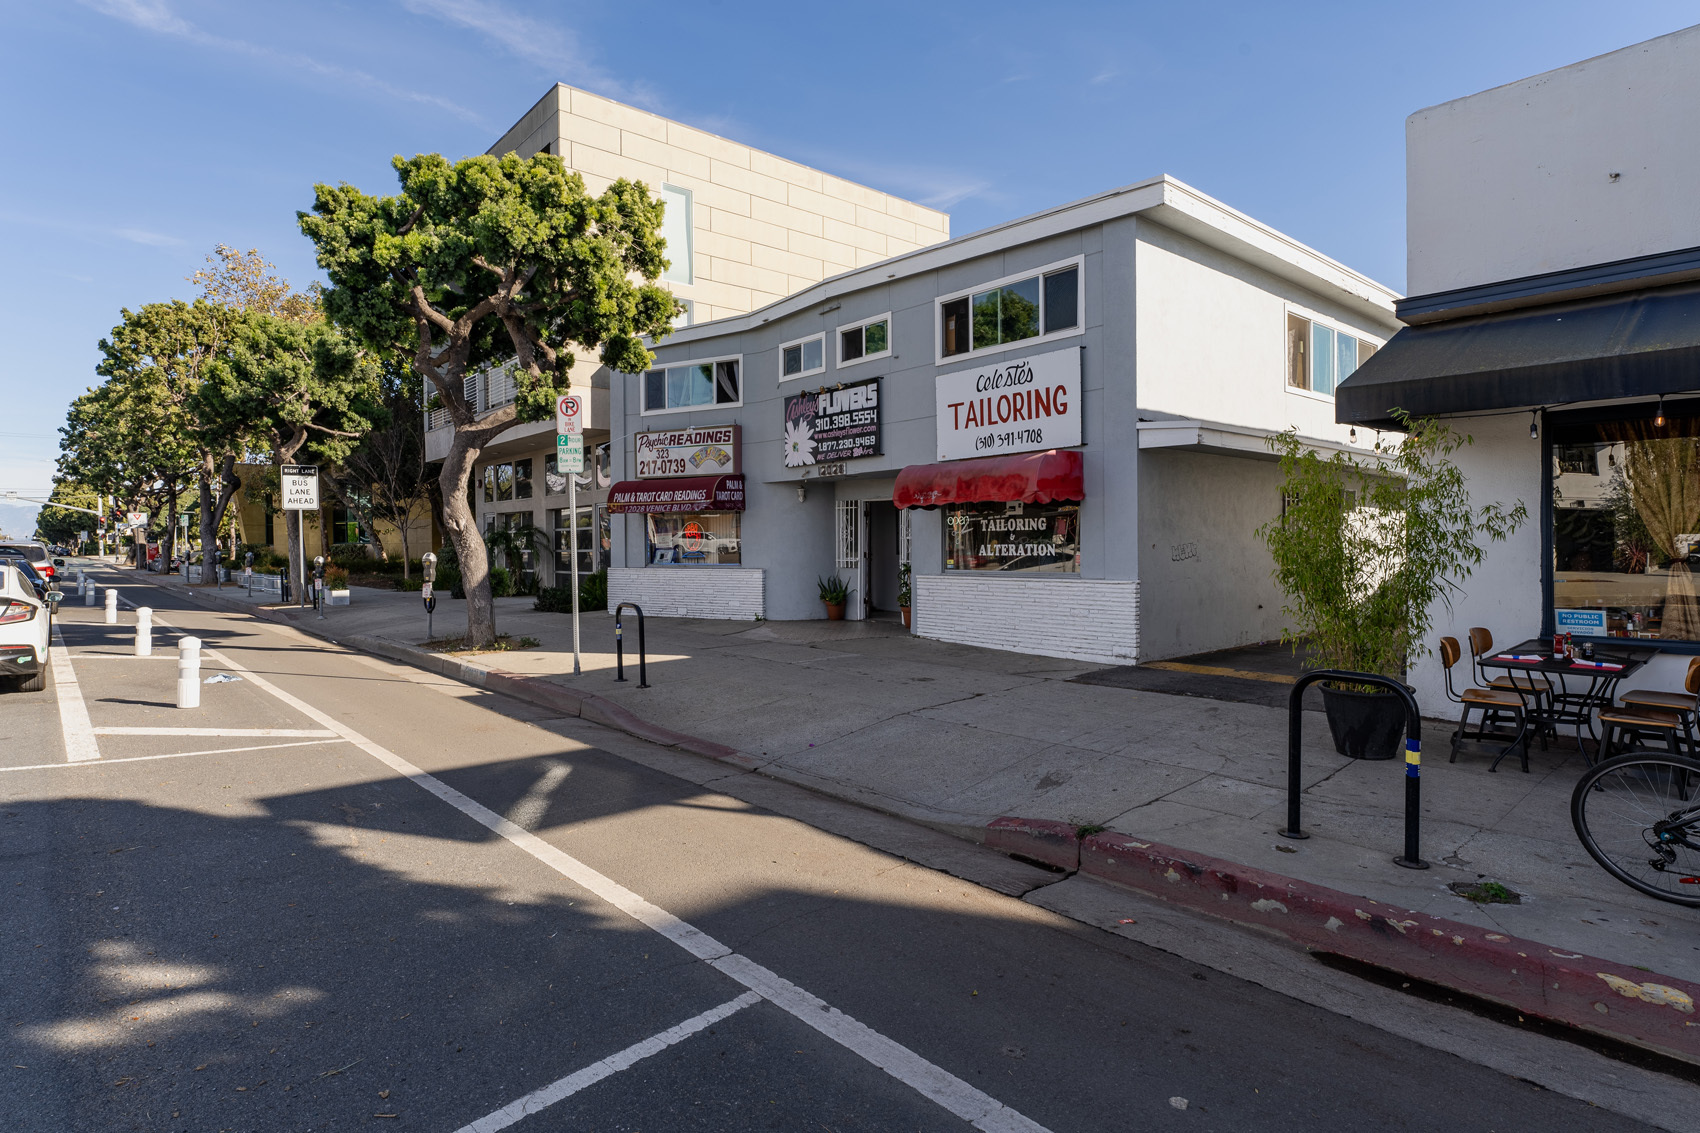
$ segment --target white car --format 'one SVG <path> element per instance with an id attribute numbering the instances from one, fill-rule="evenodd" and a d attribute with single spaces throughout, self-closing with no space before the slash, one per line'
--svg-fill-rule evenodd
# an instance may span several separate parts
<path id="1" fill-rule="evenodd" d="M 37 598 L 31 582 L 15 567 L 0 563 L 0 677 L 18 680 L 21 691 L 42 691 L 46 685 L 52 612 L 63 595 L 50 590 L 47 603 Z"/>

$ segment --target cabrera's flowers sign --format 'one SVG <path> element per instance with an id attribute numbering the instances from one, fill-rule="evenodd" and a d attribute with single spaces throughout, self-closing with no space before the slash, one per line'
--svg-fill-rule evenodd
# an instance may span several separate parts
<path id="1" fill-rule="evenodd" d="M 879 381 L 877 377 L 853 384 L 844 384 L 791 396 L 784 399 L 784 465 L 790 469 L 881 454 L 879 399 Z"/>

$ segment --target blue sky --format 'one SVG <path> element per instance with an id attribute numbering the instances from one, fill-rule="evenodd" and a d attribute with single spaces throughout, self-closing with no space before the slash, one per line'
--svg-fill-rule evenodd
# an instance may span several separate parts
<path id="1" fill-rule="evenodd" d="M 0 492 L 46 489 L 66 405 L 92 382 L 98 343 L 125 307 L 194 293 L 185 279 L 216 243 L 259 248 L 298 286 L 315 277 L 310 248 L 294 224 L 316 181 L 347 181 L 371 192 L 393 192 L 392 154 L 439 151 L 452 157 L 482 152 L 555 81 L 569 82 L 950 212 L 957 235 L 1155 174 L 1168 172 L 1397 289 L 1404 283 L 1403 118 L 1414 110 L 1676 30 L 1696 19 L 1693 3 L 1318 3 L 932 3 L 799 4 L 501 0 L 322 0 L 263 4 L 190 0 L 0 0 L 6 32 L 0 45 L 7 175 L 0 179 L 0 341 Z M 23 510 L 0 505 L 0 529 L 33 525 Z"/>

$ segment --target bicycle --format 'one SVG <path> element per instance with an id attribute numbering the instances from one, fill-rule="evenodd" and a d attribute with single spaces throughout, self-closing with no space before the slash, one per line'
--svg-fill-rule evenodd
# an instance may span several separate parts
<path id="1" fill-rule="evenodd" d="M 1571 815 L 1576 834 L 1591 857 L 1609 873 L 1627 885 L 1654 898 L 1690 907 L 1700 907 L 1700 759 L 1652 751 L 1634 751 L 1603 761 L 1584 774 L 1572 792 Z"/>

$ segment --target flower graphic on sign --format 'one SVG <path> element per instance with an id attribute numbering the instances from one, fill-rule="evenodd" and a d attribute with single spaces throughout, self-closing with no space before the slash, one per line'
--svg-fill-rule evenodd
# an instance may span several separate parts
<path id="1" fill-rule="evenodd" d="M 784 443 L 785 447 L 784 462 L 785 467 L 799 467 L 815 464 L 814 454 L 815 443 L 809 421 L 798 421 L 786 425 Z"/>

